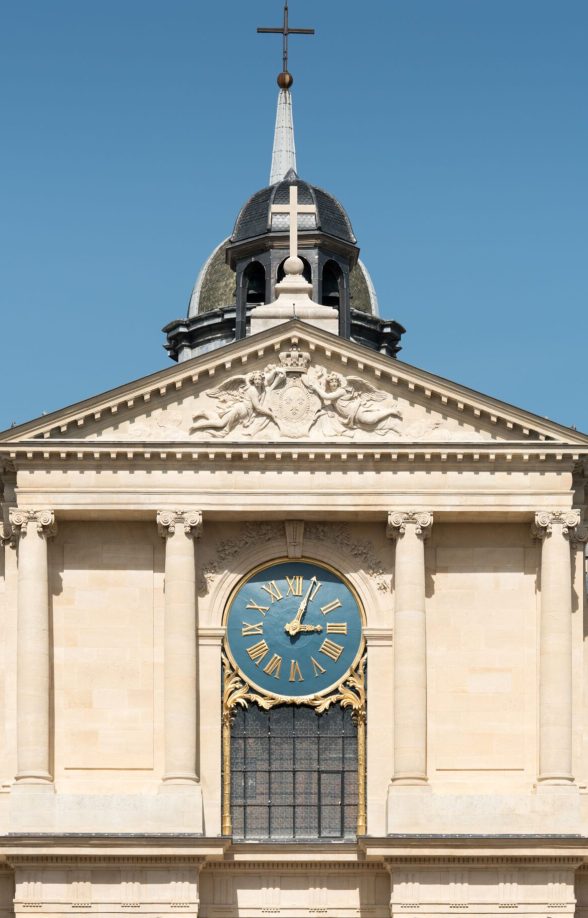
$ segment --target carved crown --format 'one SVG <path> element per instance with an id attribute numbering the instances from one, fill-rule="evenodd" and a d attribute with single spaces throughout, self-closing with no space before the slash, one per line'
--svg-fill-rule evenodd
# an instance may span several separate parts
<path id="1" fill-rule="evenodd" d="M 279 357 L 282 367 L 285 369 L 304 371 L 307 369 L 311 361 L 311 357 L 310 353 L 301 351 L 295 346 L 291 349 L 280 353 Z"/>

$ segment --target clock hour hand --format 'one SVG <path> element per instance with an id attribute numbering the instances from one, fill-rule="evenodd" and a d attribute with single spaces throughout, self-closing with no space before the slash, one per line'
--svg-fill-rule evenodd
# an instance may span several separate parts
<path id="1" fill-rule="evenodd" d="M 308 589 L 300 604 L 295 618 L 284 626 L 284 630 L 292 636 L 294 636 L 300 632 L 308 630 L 308 626 L 302 626 L 301 621 L 307 607 L 311 593 L 317 581 L 316 576 L 312 576 Z"/>
<path id="2" fill-rule="evenodd" d="M 307 633 L 312 633 L 314 632 L 319 633 L 323 631 L 322 625 L 299 624 L 297 629 L 298 633 L 302 632 Z"/>

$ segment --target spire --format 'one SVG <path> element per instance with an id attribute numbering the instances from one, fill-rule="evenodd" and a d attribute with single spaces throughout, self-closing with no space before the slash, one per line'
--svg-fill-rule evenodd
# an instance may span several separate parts
<path id="1" fill-rule="evenodd" d="M 280 89 L 278 100 L 272 159 L 270 178 L 269 184 L 272 185 L 282 180 L 290 170 L 297 171 L 293 119 L 292 98 L 289 89 Z"/>
<path id="2" fill-rule="evenodd" d="M 294 29 L 289 26 L 289 15 L 288 0 L 284 1 L 283 26 L 268 28 L 257 28 L 257 33 L 276 34 L 282 35 L 283 43 L 283 71 L 279 74 L 277 82 L 280 88 L 278 103 L 270 180 L 270 186 L 281 181 L 290 170 L 296 171 L 296 159 L 291 95 L 289 90 L 294 80 L 288 69 L 289 59 L 289 36 L 293 34 L 298 35 L 315 35 L 315 29 Z"/>

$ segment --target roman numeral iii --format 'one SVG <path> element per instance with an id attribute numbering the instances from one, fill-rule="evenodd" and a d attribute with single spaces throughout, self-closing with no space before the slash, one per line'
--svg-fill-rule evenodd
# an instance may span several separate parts
<path id="1" fill-rule="evenodd" d="M 348 631 L 348 627 L 347 622 L 336 623 L 334 622 L 328 622 L 326 630 L 328 634 L 338 634 L 347 635 Z"/>

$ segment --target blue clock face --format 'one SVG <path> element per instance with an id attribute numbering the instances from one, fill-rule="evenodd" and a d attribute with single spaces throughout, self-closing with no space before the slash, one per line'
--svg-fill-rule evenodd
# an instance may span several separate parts
<path id="1" fill-rule="evenodd" d="M 357 661 L 363 648 L 362 613 L 356 596 L 344 580 L 332 571 L 318 564 L 305 561 L 286 561 L 271 564 L 253 573 L 237 590 L 230 604 L 226 622 L 226 649 L 230 658 L 247 682 L 264 693 L 287 698 L 297 698 L 325 693 L 340 681 Z"/>

